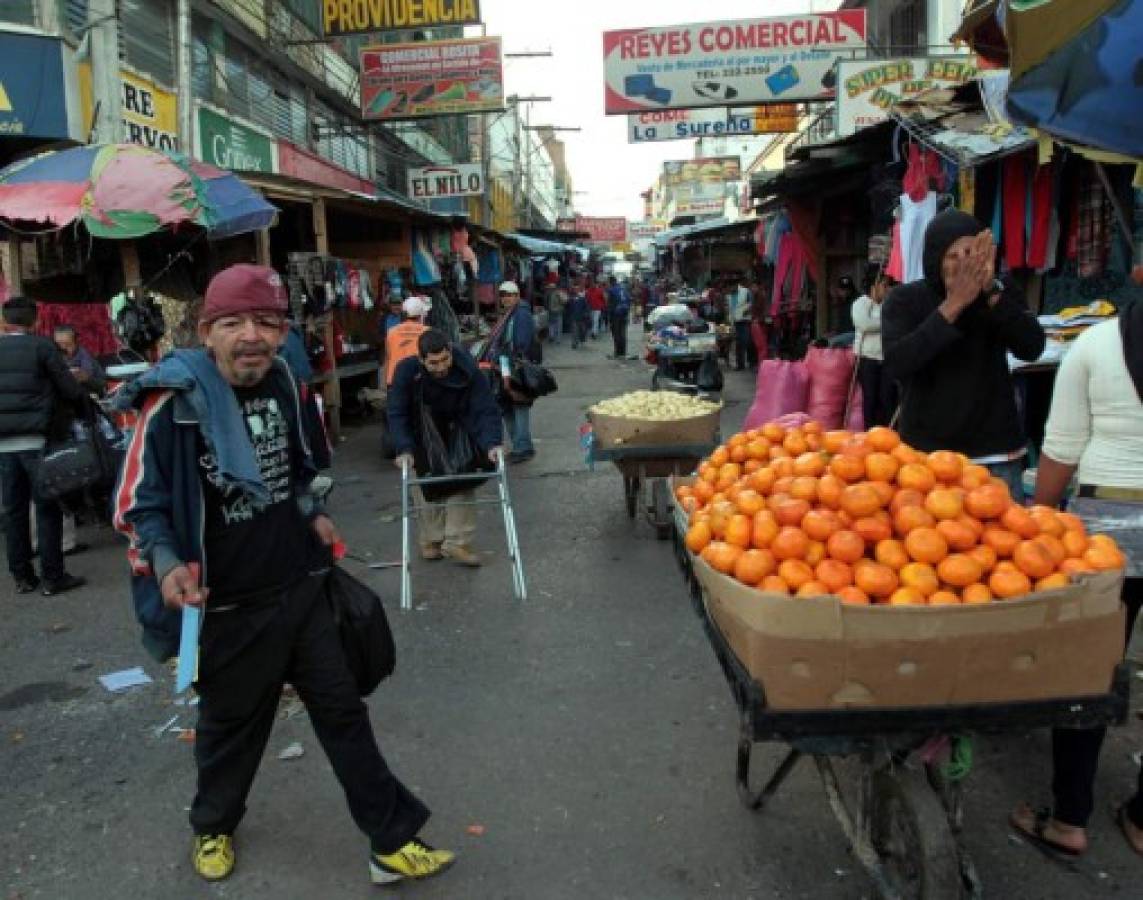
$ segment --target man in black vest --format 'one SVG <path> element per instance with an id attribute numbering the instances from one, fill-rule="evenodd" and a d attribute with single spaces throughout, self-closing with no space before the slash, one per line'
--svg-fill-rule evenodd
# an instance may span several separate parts
<path id="1" fill-rule="evenodd" d="M 62 545 L 62 511 L 58 503 L 37 497 L 34 482 L 48 437 L 57 437 L 68 421 L 66 405 L 86 402 L 85 390 L 70 373 L 63 356 L 50 339 L 33 334 L 38 312 L 35 302 L 23 297 L 11 297 L 2 308 L 3 329 L 0 333 L 0 483 L 6 529 L 7 563 L 19 593 L 31 593 L 42 586 L 43 596 L 50 596 L 82 586 L 86 580 L 65 572 Z M 29 511 L 35 502 L 38 543 L 41 560 L 42 583 L 33 570 Z"/>

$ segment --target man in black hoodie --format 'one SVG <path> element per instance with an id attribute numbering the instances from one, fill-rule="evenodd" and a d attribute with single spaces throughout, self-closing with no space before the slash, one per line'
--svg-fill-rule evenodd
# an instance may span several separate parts
<path id="1" fill-rule="evenodd" d="M 1046 334 L 1013 288 L 995 278 L 993 236 L 979 221 L 963 212 L 952 210 L 937 215 L 926 229 L 923 260 L 924 279 L 895 288 L 887 297 L 882 316 L 885 376 L 901 383 L 902 394 L 899 430 L 904 440 L 921 451 L 944 449 L 962 452 L 1007 482 L 1015 498 L 1022 497 L 1021 476 L 1027 441 L 1018 413 L 1007 357 L 1009 351 L 1023 361 L 1035 361 L 1043 352 Z"/>

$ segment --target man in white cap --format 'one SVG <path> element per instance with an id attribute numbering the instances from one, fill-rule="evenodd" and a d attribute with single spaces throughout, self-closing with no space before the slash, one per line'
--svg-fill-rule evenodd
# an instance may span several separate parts
<path id="1" fill-rule="evenodd" d="M 498 364 L 502 357 L 510 361 L 522 358 L 536 360 L 536 335 L 535 324 L 529 304 L 522 303 L 518 286 L 514 281 L 504 281 L 499 288 L 499 297 L 504 310 L 504 316 L 489 352 L 490 358 Z M 507 458 L 512 463 L 525 462 L 536 455 L 530 431 L 530 412 L 532 400 L 506 391 L 503 396 L 502 413 L 512 444 L 512 449 Z"/>
<path id="2" fill-rule="evenodd" d="M 420 335 L 429 328 L 423 323 L 432 307 L 431 297 L 413 294 L 402 302 L 402 323 L 390 328 L 386 336 L 385 345 L 386 387 L 391 386 L 398 364 L 404 359 L 417 354 L 417 341 Z"/>

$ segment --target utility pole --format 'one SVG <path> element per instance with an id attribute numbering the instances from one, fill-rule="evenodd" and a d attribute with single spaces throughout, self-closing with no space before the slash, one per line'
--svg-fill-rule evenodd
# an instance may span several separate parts
<path id="1" fill-rule="evenodd" d="M 178 46 L 177 61 L 178 130 L 180 150 L 189 158 L 194 158 L 194 105 L 192 71 L 192 31 L 191 0 L 177 0 L 177 42 Z"/>
<path id="2" fill-rule="evenodd" d="M 88 27 L 90 35 L 93 103 L 96 111 L 93 132 L 93 141 L 100 143 L 120 143 L 123 139 L 122 110 L 122 86 L 120 70 L 117 9 L 115 0 L 88 0 Z"/>

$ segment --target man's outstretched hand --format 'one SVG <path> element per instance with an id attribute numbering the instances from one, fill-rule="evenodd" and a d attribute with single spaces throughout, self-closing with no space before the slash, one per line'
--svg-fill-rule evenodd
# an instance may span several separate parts
<path id="1" fill-rule="evenodd" d="M 312 521 L 311 526 L 324 546 L 331 547 L 341 540 L 340 536 L 336 527 L 330 518 L 325 515 L 318 515 Z"/>
<path id="2" fill-rule="evenodd" d="M 179 610 L 186 606 L 200 607 L 205 603 L 210 589 L 199 586 L 199 574 L 187 565 L 179 565 L 169 571 L 162 581 L 160 587 L 162 597 L 166 606 Z"/>

